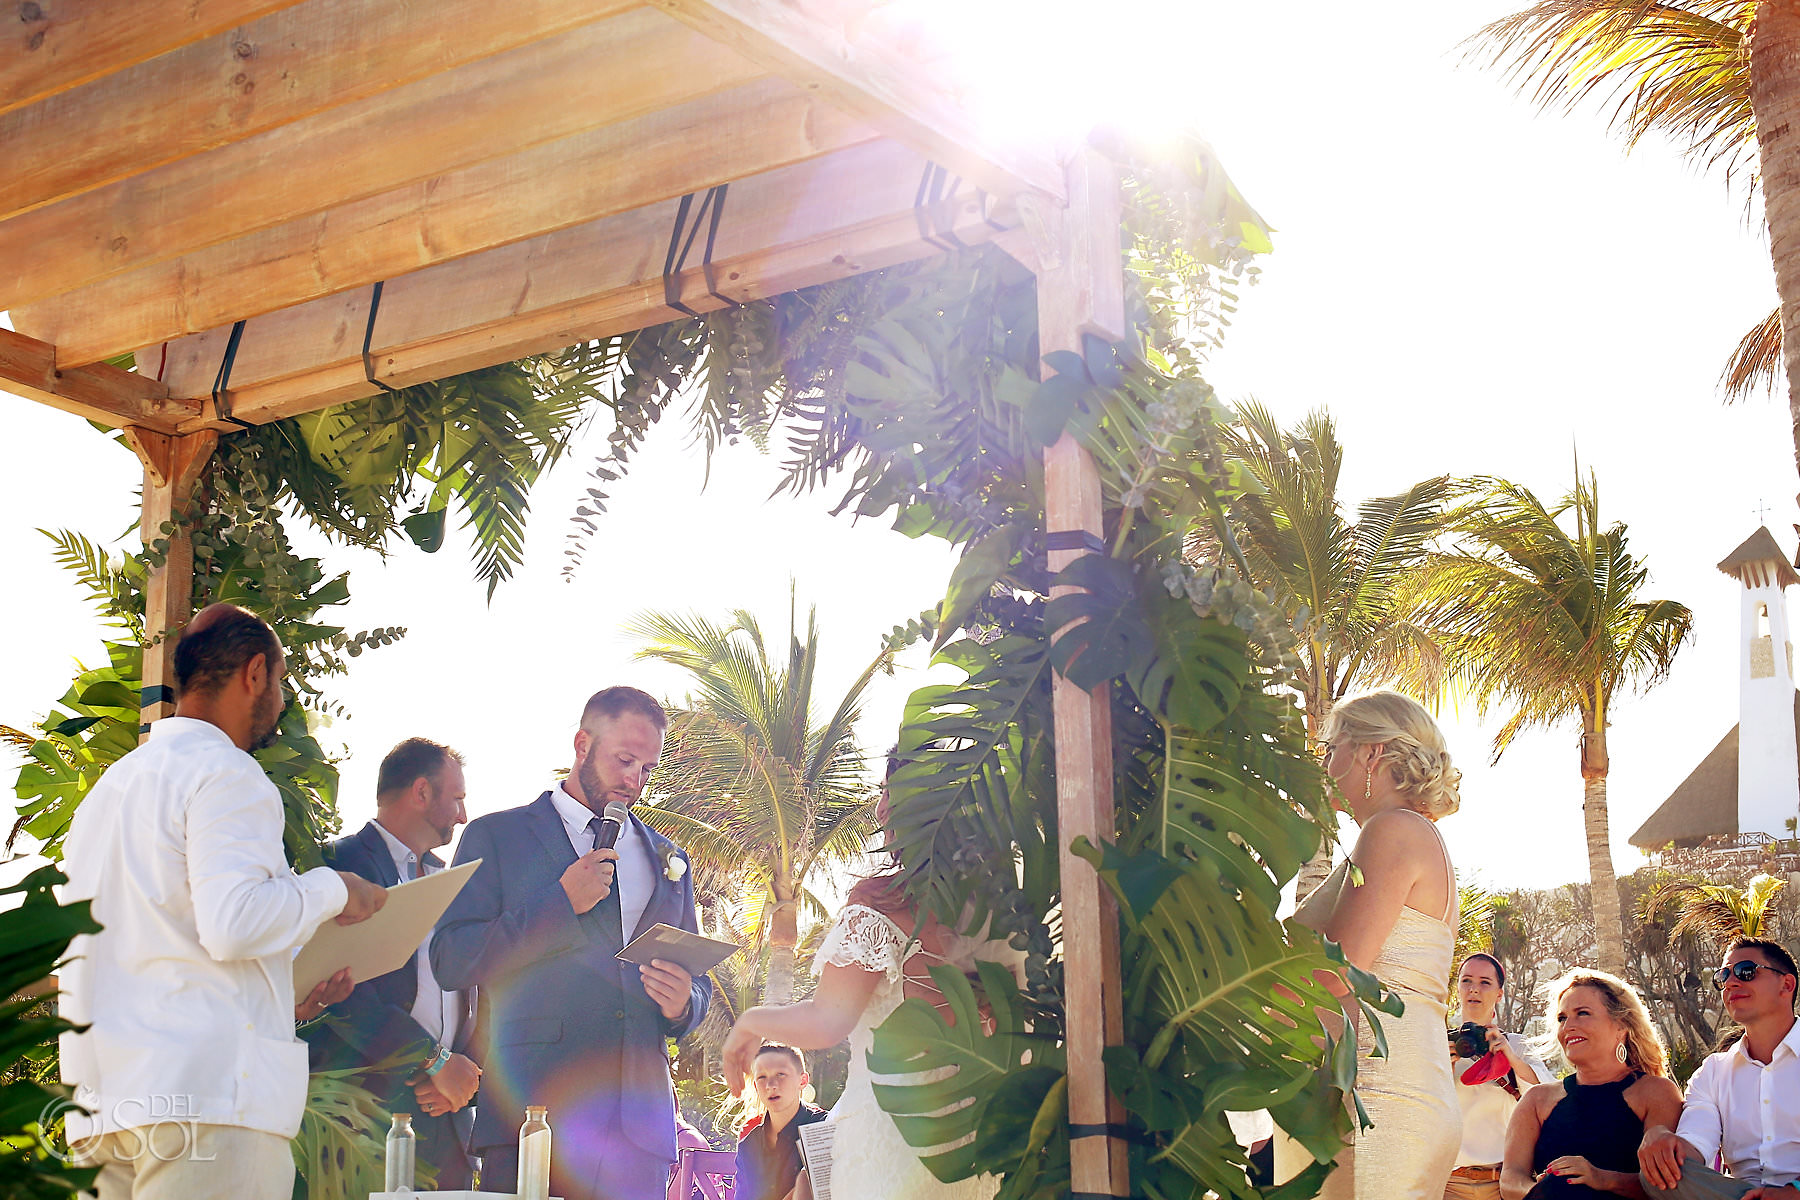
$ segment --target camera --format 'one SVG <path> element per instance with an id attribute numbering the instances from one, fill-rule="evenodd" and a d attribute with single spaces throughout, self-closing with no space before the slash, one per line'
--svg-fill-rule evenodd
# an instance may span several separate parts
<path id="1" fill-rule="evenodd" d="M 1473 1022 L 1466 1022 L 1459 1027 L 1448 1031 L 1449 1044 L 1455 1057 L 1463 1059 L 1475 1059 L 1486 1055 L 1489 1051 L 1486 1026 Z"/>

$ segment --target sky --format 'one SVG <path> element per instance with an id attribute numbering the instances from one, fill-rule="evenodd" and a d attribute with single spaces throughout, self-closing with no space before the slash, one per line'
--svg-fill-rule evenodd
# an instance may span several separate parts
<path id="1" fill-rule="evenodd" d="M 1503 475 L 1552 496 L 1570 487 L 1575 456 L 1599 476 L 1603 517 L 1624 521 L 1653 574 L 1649 593 L 1689 604 L 1697 630 L 1669 678 L 1644 697 L 1622 696 L 1612 711 L 1610 801 L 1615 865 L 1628 872 L 1644 860 L 1625 840 L 1736 720 L 1738 586 L 1713 567 L 1763 520 L 1792 547 L 1796 475 L 1784 404 L 1769 398 L 1723 407 L 1715 384 L 1726 354 L 1775 301 L 1766 244 L 1738 196 L 1654 142 L 1627 155 L 1598 113 L 1541 114 L 1493 72 L 1464 62 L 1457 43 L 1512 4 L 1452 1 L 1386 4 L 1379 22 L 1354 7 L 1305 2 L 1282 7 L 1277 27 L 1265 5 L 1144 1 L 1168 61 L 1147 67 L 1140 29 L 1119 16 L 1060 50 L 1093 54 L 1094 107 L 1125 102 L 1109 119 L 1186 119 L 1214 145 L 1242 192 L 1275 228 L 1274 247 L 1208 374 L 1226 399 L 1254 396 L 1287 422 L 1328 406 L 1346 450 L 1341 492 L 1351 503 L 1439 473 Z M 434 736 L 465 752 L 471 816 L 527 802 L 568 762 L 581 702 L 598 687 L 626 682 L 679 699 L 680 672 L 636 660 L 623 624 L 644 609 L 693 611 L 718 619 L 746 607 L 777 637 L 788 621 L 790 589 L 819 611 L 823 648 L 819 695 L 831 704 L 874 654 L 882 634 L 940 599 L 954 558 L 948 547 L 828 513 L 836 493 L 770 499 L 780 464 L 742 445 L 705 464 L 681 423 L 667 419 L 634 464 L 573 583 L 561 577 L 563 539 L 586 466 L 605 449 L 600 426 L 536 490 L 525 568 L 487 604 L 460 538 L 433 557 L 405 547 L 384 560 L 301 537 L 303 547 L 350 574 L 352 600 L 335 618 L 352 630 L 404 624 L 405 640 L 365 654 L 331 691 L 352 713 L 323 734 L 347 748 L 341 804 L 347 830 L 373 815 L 373 775 L 386 748 L 407 735 Z M 131 522 L 139 472 L 131 455 L 73 417 L 0 396 L 12 434 L 0 451 L 0 556 L 9 579 L 0 607 L 11 635 L 0 653 L 0 724 L 28 725 L 68 686 L 74 660 L 99 661 L 101 627 L 37 528 L 70 528 L 115 541 Z M 1442 827 L 1462 875 L 1490 887 L 1547 886 L 1587 877 L 1575 728 L 1527 733 L 1489 767 L 1493 722 L 1459 710 L 1443 721 L 1463 782 L 1463 809 Z M 861 734 L 873 752 L 890 744 L 906 695 L 929 677 L 917 649 L 871 688 Z"/>

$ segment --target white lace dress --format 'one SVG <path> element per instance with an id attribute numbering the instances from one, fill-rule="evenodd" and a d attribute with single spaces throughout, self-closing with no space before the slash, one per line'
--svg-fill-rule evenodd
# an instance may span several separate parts
<path id="1" fill-rule="evenodd" d="M 833 1154 L 834 1192 L 855 1200 L 991 1200 L 1000 1185 L 996 1176 L 983 1176 L 951 1183 L 940 1183 L 919 1161 L 920 1152 L 908 1144 L 875 1098 L 871 1083 L 928 1082 L 942 1077 L 944 1071 L 874 1077 L 865 1058 L 872 1045 L 872 1034 L 903 1001 L 903 965 L 922 950 L 897 924 L 873 908 L 850 904 L 841 912 L 814 959 L 815 973 L 827 965 L 857 968 L 883 976 L 849 1035 L 850 1061 L 845 1090 L 830 1113 L 836 1129 Z M 945 962 L 969 972 L 977 959 L 998 962 L 1018 974 L 1024 956 L 1003 942 L 976 937 L 956 937 Z M 936 1149 L 952 1149 L 956 1142 Z"/>

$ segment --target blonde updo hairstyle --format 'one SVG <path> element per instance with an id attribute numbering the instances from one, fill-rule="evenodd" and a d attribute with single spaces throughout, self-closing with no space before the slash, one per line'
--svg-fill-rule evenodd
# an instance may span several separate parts
<path id="1" fill-rule="evenodd" d="M 1638 993 L 1625 981 L 1611 974 L 1590 968 L 1574 968 L 1545 986 L 1546 1010 L 1546 1031 L 1536 1044 L 1543 1057 L 1552 1052 L 1560 1054 L 1560 1046 L 1556 1039 L 1558 1009 L 1567 993 L 1577 987 L 1588 987 L 1599 993 L 1610 1015 L 1625 1031 L 1626 1067 L 1652 1075 L 1667 1076 L 1667 1050 Z"/>
<path id="2" fill-rule="evenodd" d="M 1378 691 L 1342 701 L 1333 708 L 1323 728 L 1324 742 L 1350 745 L 1381 744 L 1385 747 L 1377 762 L 1386 768 L 1397 792 L 1407 806 L 1434 820 L 1454 813 L 1460 808 L 1460 770 L 1453 767 L 1440 730 L 1427 710 L 1418 702 L 1392 691 Z"/>

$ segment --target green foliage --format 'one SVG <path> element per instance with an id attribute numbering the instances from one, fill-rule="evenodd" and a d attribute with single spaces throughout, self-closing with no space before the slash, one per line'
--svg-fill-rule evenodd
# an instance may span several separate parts
<path id="1" fill-rule="evenodd" d="M 952 967 L 933 966 L 930 973 L 954 1019 L 951 1025 L 930 1002 L 906 999 L 876 1032 L 868 1058 L 870 1070 L 886 1076 L 930 1071 L 943 1077 L 931 1082 L 874 1085 L 875 1096 L 909 1143 L 916 1146 L 958 1145 L 920 1160 L 941 1181 L 955 1181 L 977 1174 L 1016 1171 L 1001 1193 L 1007 1197 L 1049 1196 L 1068 1184 L 1066 1172 L 1057 1172 L 1055 1160 L 1067 1154 L 1065 1059 L 1062 1048 L 1047 1033 L 1031 1028 L 1011 976 L 998 964 L 980 963 L 981 998 L 966 977 Z M 1053 1141 L 1060 1154 L 1049 1154 Z"/>
<path id="2" fill-rule="evenodd" d="M 28 1064 L 51 1049 L 55 1037 L 76 1025 L 43 1012 L 42 997 L 20 995 L 57 971 L 73 937 L 100 932 L 90 914 L 88 902 L 60 905 L 51 889 L 67 880 L 56 867 L 41 867 L 14 885 L 0 890 L 0 897 L 19 897 L 19 903 L 0 914 L 0 997 L 8 998 L 0 1006 L 0 1071 L 6 1075 L 0 1086 L 0 1195 L 19 1200 L 61 1200 L 92 1185 L 95 1169 L 73 1169 L 50 1151 L 61 1130 L 53 1120 L 46 1128 L 45 1116 L 70 1107 L 68 1090 L 61 1085 L 38 1082 Z"/>
<path id="3" fill-rule="evenodd" d="M 391 1118 L 376 1096 L 355 1081 L 363 1073 L 357 1069 L 315 1071 L 309 1076 L 307 1098 L 300 1128 L 291 1145 L 298 1176 L 304 1183 L 306 1200 L 361 1200 L 385 1188 L 385 1139 Z M 419 1163 L 420 1185 L 431 1172 L 427 1164 Z"/>

